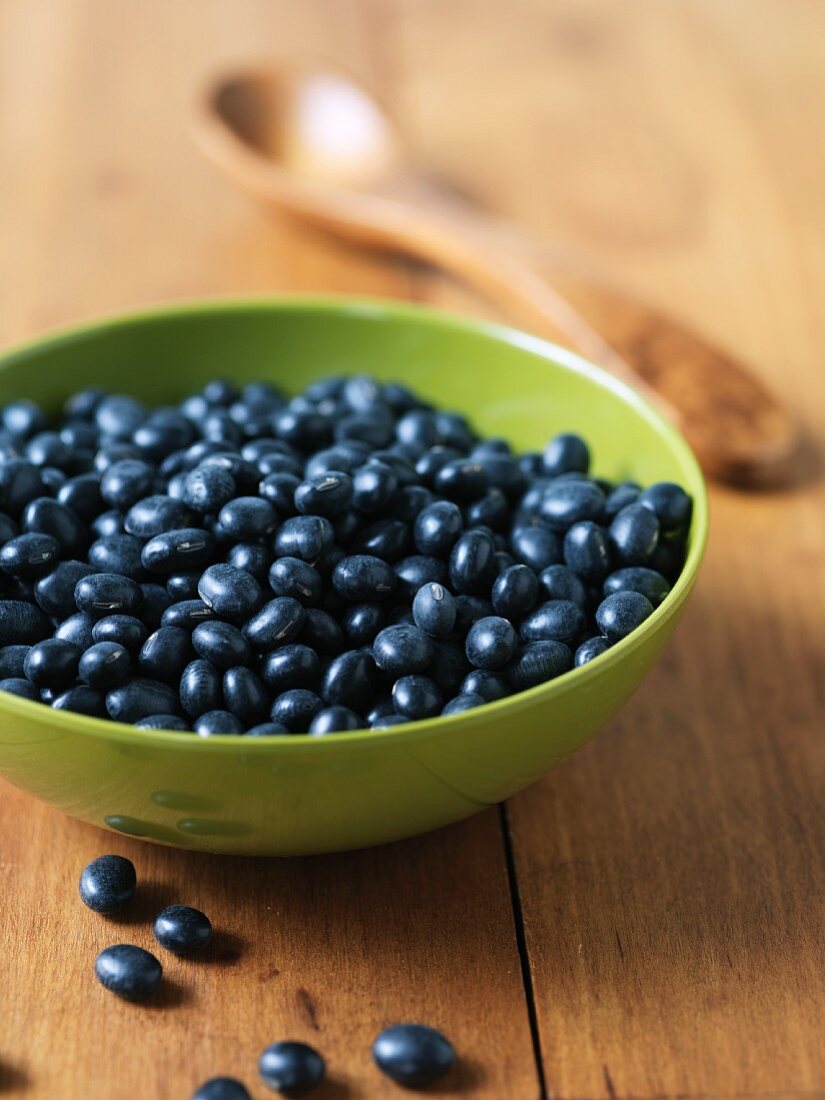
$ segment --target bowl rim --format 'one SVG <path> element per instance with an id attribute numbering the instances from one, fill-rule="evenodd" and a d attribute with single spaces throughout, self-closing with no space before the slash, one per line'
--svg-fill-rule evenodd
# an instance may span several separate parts
<path id="1" fill-rule="evenodd" d="M 199 297 L 125 311 L 115 311 L 48 331 L 0 350 L 0 372 L 7 363 L 40 351 L 71 344 L 100 332 L 111 332 L 169 318 L 196 318 L 221 313 L 247 314 L 280 312 L 331 313 L 382 321 L 403 320 L 439 329 L 469 333 L 524 350 L 613 392 L 653 427 L 692 475 L 693 505 L 690 546 L 681 574 L 666 598 L 640 627 L 595 659 L 550 681 L 459 714 L 406 722 L 390 727 L 339 732 L 323 737 L 303 733 L 249 738 L 231 734 L 214 734 L 204 738 L 190 732 L 140 729 L 128 724 L 45 707 L 40 703 L 0 691 L 0 712 L 61 725 L 67 730 L 128 745 L 145 744 L 149 734 L 153 746 L 204 752 L 285 752 L 317 745 L 312 751 L 322 752 L 349 747 L 368 749 L 403 744 L 458 730 L 479 719 L 494 720 L 580 689 L 628 657 L 645 643 L 646 638 L 677 613 L 693 587 L 708 540 L 709 506 L 706 483 L 695 454 L 677 428 L 627 383 L 564 347 L 507 325 L 420 304 L 375 297 L 328 294 L 266 294 L 258 295 Z"/>

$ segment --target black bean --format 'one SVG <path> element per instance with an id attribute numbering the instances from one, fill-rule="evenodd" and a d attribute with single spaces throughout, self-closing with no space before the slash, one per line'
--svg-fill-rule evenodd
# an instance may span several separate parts
<path id="1" fill-rule="evenodd" d="M 543 471 L 552 478 L 563 474 L 577 472 L 586 474 L 590 464 L 590 456 L 588 446 L 580 436 L 570 433 L 562 433 L 551 439 L 544 451 L 542 458 Z"/>
<path id="2" fill-rule="evenodd" d="M 96 622 L 92 617 L 83 613 L 77 613 L 65 619 L 55 630 L 54 636 L 74 643 L 82 651 L 90 647 L 93 641 L 93 628 Z"/>
<path id="3" fill-rule="evenodd" d="M 142 560 L 142 543 L 138 538 L 124 533 L 101 538 L 94 542 L 89 549 L 88 560 L 95 570 L 108 573 L 118 573 L 137 581 L 143 580 L 147 575 Z"/>
<path id="4" fill-rule="evenodd" d="M 295 474 L 288 472 L 273 472 L 263 477 L 258 489 L 260 496 L 273 504 L 278 514 L 283 517 L 289 517 L 295 514 L 294 501 L 294 493 L 300 483 L 300 478 Z"/>
<path id="5" fill-rule="evenodd" d="M 244 733 L 244 726 L 236 716 L 226 710 L 214 710 L 201 715 L 194 723 L 194 732 L 201 737 L 207 737 L 218 734 L 223 735 L 239 735 Z"/>
<path id="6" fill-rule="evenodd" d="M 28 399 L 23 398 L 11 402 L 4 406 L 2 412 L 2 424 L 11 434 L 21 439 L 29 437 L 46 426 L 46 418 L 40 406 Z"/>
<path id="7" fill-rule="evenodd" d="M 79 891 L 81 899 L 86 906 L 95 912 L 109 914 L 119 911 L 133 899 L 136 890 L 137 880 L 135 868 L 131 861 L 119 855 L 106 855 L 94 859 L 84 869 L 79 880 Z"/>
<path id="8" fill-rule="evenodd" d="M 291 597 L 278 597 L 264 605 L 245 625 L 243 629 L 244 636 L 255 649 L 262 652 L 267 652 L 296 640 L 300 634 L 306 618 L 306 611 L 299 601 Z"/>
<path id="9" fill-rule="evenodd" d="M 364 603 L 356 605 L 344 612 L 343 623 L 344 630 L 349 641 L 356 646 L 367 645 L 371 643 L 377 634 L 386 624 L 386 614 L 381 605 L 372 603 Z"/>
<path id="10" fill-rule="evenodd" d="M 545 491 L 541 502 L 540 511 L 541 518 L 554 532 L 565 532 L 572 524 L 586 520 L 598 521 L 603 516 L 605 499 L 600 489 L 592 482 L 577 478 L 559 478 L 551 483 Z"/>
<path id="11" fill-rule="evenodd" d="M 301 1097 L 322 1083 L 325 1072 L 324 1059 L 311 1047 L 301 1042 L 288 1041 L 275 1043 L 265 1049 L 259 1059 L 259 1074 L 266 1085 L 288 1097 Z"/>
<path id="12" fill-rule="evenodd" d="M 162 533 L 150 539 L 142 549 L 141 560 L 144 567 L 151 572 L 166 576 L 203 567 L 213 560 L 216 549 L 215 537 L 207 531 L 199 528 L 182 528 Z"/>
<path id="13" fill-rule="evenodd" d="M 40 471 L 34 464 L 22 459 L 11 458 L 0 462 L 0 508 L 14 518 L 19 516 L 25 507 L 36 498 L 40 498 L 43 490 L 43 483 Z"/>
<path id="14" fill-rule="evenodd" d="M 212 939 L 212 926 L 208 917 L 199 910 L 178 904 L 174 904 L 166 907 L 156 916 L 152 926 L 153 935 L 161 946 L 177 955 L 187 955 L 203 949 Z"/>
<path id="15" fill-rule="evenodd" d="M 200 577 L 200 570 L 176 573 L 166 578 L 166 589 L 173 602 L 177 602 L 185 600 L 198 599 L 197 587 Z"/>
<path id="16" fill-rule="evenodd" d="M 33 684 L 29 680 L 22 677 L 9 677 L 0 679 L 0 691 L 15 695 L 35 702 L 39 702 L 41 698 L 40 690 Z"/>
<path id="17" fill-rule="evenodd" d="M 587 605 L 587 592 L 584 584 L 581 579 L 572 569 L 565 565 L 556 564 L 548 567 L 541 572 L 539 579 L 543 593 L 551 599 L 558 599 L 569 600 L 577 604 L 584 610 Z"/>
<path id="18" fill-rule="evenodd" d="M 100 490 L 100 476 L 94 473 L 85 473 L 69 479 L 62 484 L 58 490 L 57 495 L 58 502 L 71 508 L 84 522 L 89 522 L 99 515 L 105 509 Z"/>
<path id="19" fill-rule="evenodd" d="M 671 587 L 667 580 L 659 573 L 653 569 L 642 567 L 624 567 L 607 576 L 604 582 L 604 595 L 608 596 L 616 592 L 628 590 L 639 592 L 649 600 L 654 607 L 658 607 L 669 593 Z"/>
<path id="20" fill-rule="evenodd" d="M 135 722 L 135 729 L 144 730 L 169 730 L 173 733 L 190 733 L 191 729 L 188 723 L 174 714 L 152 714 L 147 718 L 142 718 Z"/>
<path id="21" fill-rule="evenodd" d="M 517 561 L 527 565 L 538 573 L 547 568 L 562 561 L 562 548 L 558 536 L 543 523 L 531 523 L 514 529 L 511 536 L 511 547 L 513 555 Z"/>
<path id="22" fill-rule="evenodd" d="M 221 508 L 218 519 L 221 531 L 231 538 L 240 542 L 256 540 L 272 532 L 277 524 L 277 514 L 273 505 L 266 498 L 250 497 L 237 497 L 227 503 Z"/>
<path id="23" fill-rule="evenodd" d="M 455 600 L 450 592 L 438 583 L 430 582 L 419 589 L 414 598 L 412 610 L 415 623 L 420 629 L 433 636 L 445 636 L 451 633 L 455 625 L 457 612 Z"/>
<path id="24" fill-rule="evenodd" d="M 147 638 L 139 653 L 138 664 L 141 675 L 149 679 L 164 681 L 177 686 L 184 669 L 194 659 L 193 636 L 181 627 L 163 626 L 158 629 Z"/>
<path id="25" fill-rule="evenodd" d="M 285 727 L 278 723 L 270 721 L 261 723 L 247 730 L 246 737 L 259 737 L 278 736 L 290 733 Z"/>
<path id="26" fill-rule="evenodd" d="M 396 494 L 392 502 L 391 509 L 392 517 L 400 520 L 406 524 L 413 524 L 424 508 L 434 502 L 434 493 L 424 486 L 413 484 L 400 489 Z"/>
<path id="27" fill-rule="evenodd" d="M 279 528 L 275 537 L 274 548 L 277 557 L 295 557 L 314 565 L 321 556 L 326 547 L 332 544 L 334 537 L 334 530 L 329 520 L 321 516 L 303 515 L 288 518 Z"/>
<path id="28" fill-rule="evenodd" d="M 102 513 L 95 518 L 91 525 L 91 531 L 98 538 L 105 538 L 112 535 L 125 533 L 124 518 L 121 513 L 113 510 Z"/>
<path id="29" fill-rule="evenodd" d="M 129 437 L 144 418 L 145 411 L 141 403 L 134 398 L 123 395 L 111 395 L 105 396 L 101 394 L 94 409 L 94 416 L 98 428 L 103 435 L 121 439 Z"/>
<path id="30" fill-rule="evenodd" d="M 183 709 L 190 717 L 197 718 L 206 713 L 220 709 L 223 705 L 222 674 L 209 660 L 200 659 L 191 662 L 184 670 L 181 677 L 179 690 L 180 702 Z"/>
<path id="31" fill-rule="evenodd" d="M 501 616 L 489 616 L 480 619 L 471 627 L 467 635 L 465 647 L 467 658 L 474 667 L 489 670 L 497 670 L 503 668 L 510 660 L 515 652 L 517 644 L 517 635 L 511 623 Z"/>
<path id="32" fill-rule="evenodd" d="M 361 466 L 352 474 L 352 505 L 360 512 L 370 515 L 387 507 L 398 489 L 398 479 L 392 467 L 383 462 L 368 462 L 365 466 Z"/>
<path id="33" fill-rule="evenodd" d="M 124 647 L 129 653 L 136 655 L 148 636 L 148 631 L 145 625 L 136 617 L 127 615 L 111 615 L 95 621 L 87 617 L 85 621 L 89 624 L 90 636 L 95 643 L 104 642 L 115 642 Z M 74 619 L 79 619 L 83 616 L 77 615 Z"/>
<path id="34" fill-rule="evenodd" d="M 654 610 L 653 605 L 645 596 L 638 592 L 630 590 L 623 590 L 608 596 L 600 603 L 595 616 L 597 624 L 602 634 L 611 642 L 620 641 L 644 622 Z"/>
<path id="35" fill-rule="evenodd" d="M 448 567 L 444 561 L 431 555 L 412 555 L 395 564 L 394 571 L 398 579 L 398 594 L 412 601 L 416 592 L 424 585 L 431 582 L 447 585 L 448 579 Z"/>
<path id="36" fill-rule="evenodd" d="M 627 505 L 636 502 L 640 493 L 640 486 L 634 482 L 623 482 L 611 490 L 606 497 L 605 512 L 607 518 L 611 519 L 623 508 Z"/>
<path id="37" fill-rule="evenodd" d="M 323 709 L 323 703 L 319 696 L 310 690 L 298 688 L 288 690 L 277 697 L 272 704 L 271 715 L 273 721 L 284 726 L 292 733 L 307 732 L 313 719 L 319 711 Z"/>
<path id="38" fill-rule="evenodd" d="M 235 666 L 249 663 L 251 659 L 250 643 L 240 629 L 228 623 L 218 620 L 202 622 L 194 628 L 191 635 L 192 644 L 199 657 L 211 661 L 217 668 L 226 669 Z"/>
<path id="39" fill-rule="evenodd" d="M 125 513 L 137 502 L 151 493 L 155 480 L 155 471 L 153 465 L 139 459 L 127 459 L 114 462 L 103 472 L 100 483 L 100 494 L 106 505 L 119 511 Z"/>
<path id="40" fill-rule="evenodd" d="M 226 564 L 217 564 L 207 568 L 200 578 L 198 589 L 201 599 L 220 616 L 238 620 L 246 619 L 254 612 L 261 602 L 262 594 L 260 586 L 254 577 L 244 571 Z"/>
<path id="41" fill-rule="evenodd" d="M 475 460 L 463 457 L 446 462 L 438 471 L 433 479 L 433 486 L 436 492 L 450 500 L 466 504 L 482 497 L 489 487 L 489 477 L 483 464 Z"/>
<path id="42" fill-rule="evenodd" d="M 351 731 L 363 728 L 365 724 L 358 714 L 344 706 L 336 705 L 322 709 L 313 718 L 308 731 L 311 736 L 322 736 L 336 732 Z"/>
<path id="43" fill-rule="evenodd" d="M 524 642 L 534 642 L 548 640 L 554 640 L 562 642 L 569 646 L 574 646 L 586 629 L 586 617 L 581 607 L 572 601 L 560 599 L 546 602 L 533 612 L 522 622 L 519 633 Z"/>
<path id="44" fill-rule="evenodd" d="M 610 544 L 617 559 L 621 564 L 631 566 L 643 566 L 649 562 L 659 540 L 659 522 L 655 511 L 641 502 L 628 505 L 619 511 L 612 521 L 609 530 Z"/>
<path id="45" fill-rule="evenodd" d="M 327 612 L 318 608 L 307 608 L 303 630 L 298 641 L 315 648 L 325 654 L 337 654 L 345 648 L 346 641 L 344 633 L 338 621 Z"/>
<path id="46" fill-rule="evenodd" d="M 293 688 L 315 688 L 318 684 L 321 673 L 321 662 L 315 650 L 307 645 L 295 644 L 285 646 L 265 656 L 261 668 L 261 675 L 267 686 L 277 695 Z"/>
<path id="47" fill-rule="evenodd" d="M 449 700 L 441 712 L 443 716 L 448 716 L 461 713 L 483 705 L 487 701 L 480 694 L 474 693 L 463 693 Z"/>
<path id="48" fill-rule="evenodd" d="M 85 684 L 80 684 L 67 690 L 54 698 L 51 704 L 54 710 L 64 710 L 98 718 L 105 718 L 110 716 L 106 708 L 104 695 L 99 691 Z"/>
<path id="49" fill-rule="evenodd" d="M 295 557 L 282 557 L 275 561 L 269 569 L 269 583 L 274 592 L 279 596 L 292 597 L 307 605 L 317 604 L 321 597 L 323 582 L 318 570 L 307 562 Z"/>
<path id="50" fill-rule="evenodd" d="M 354 650 L 339 655 L 331 661 L 324 675 L 319 693 L 326 704 L 345 706 L 361 714 L 370 708 L 382 682 L 382 678 L 374 659 L 370 654 L 362 650 Z"/>
<path id="51" fill-rule="evenodd" d="M 96 573 L 80 579 L 75 588 L 75 602 L 79 611 L 84 612 L 97 619 L 116 614 L 133 614 L 142 606 L 143 596 L 139 585 L 128 577 L 110 573 Z"/>
<path id="52" fill-rule="evenodd" d="M 398 1084 L 410 1088 L 424 1088 L 441 1079 L 453 1066 L 455 1055 L 453 1047 L 443 1035 L 433 1028 L 418 1024 L 402 1024 L 387 1028 L 379 1034 L 373 1045 L 372 1052 L 374 1060 L 380 1070 Z"/>
<path id="53" fill-rule="evenodd" d="M 0 645 L 19 644 L 31 645 L 47 637 L 51 632 L 51 622 L 40 608 L 30 603 L 18 600 L 0 600 Z"/>
<path id="54" fill-rule="evenodd" d="M 294 495 L 295 508 L 299 513 L 332 517 L 347 511 L 353 498 L 353 482 L 348 473 L 336 470 L 329 470 L 308 478 L 296 487 Z"/>
<path id="55" fill-rule="evenodd" d="M 128 511 L 124 520 L 124 528 L 127 533 L 143 539 L 150 539 L 165 532 L 191 527 L 192 512 L 182 501 L 163 494 L 155 494 L 139 500 Z"/>
<path id="56" fill-rule="evenodd" d="M 609 642 L 605 637 L 597 636 L 588 639 L 581 644 L 576 650 L 574 658 L 574 665 L 578 668 L 604 653 L 609 647 Z"/>
<path id="57" fill-rule="evenodd" d="M 671 583 L 675 583 L 684 565 L 686 550 L 684 543 L 679 540 L 670 541 L 660 539 L 659 543 L 647 563 L 648 567 L 660 573 L 668 579 Z"/>
<path id="58" fill-rule="evenodd" d="M 510 510 L 508 502 L 502 491 L 496 488 L 491 488 L 481 497 L 466 507 L 465 512 L 466 527 L 487 526 L 496 531 L 502 531 L 506 529 L 510 516 Z"/>
<path id="59" fill-rule="evenodd" d="M 332 572 L 332 582 L 339 595 L 353 602 L 363 602 L 373 600 L 384 600 L 393 593 L 397 583 L 397 578 L 391 566 L 385 561 L 370 555 L 355 555 L 342 558 Z"/>
<path id="60" fill-rule="evenodd" d="M 460 694 L 480 695 L 486 702 L 492 702 L 504 698 L 510 694 L 510 688 L 502 673 L 481 669 L 473 669 L 463 680 L 460 687 Z"/>
<path id="61" fill-rule="evenodd" d="M 95 961 L 95 974 L 104 987 L 118 996 L 129 1001 L 142 999 L 155 993 L 162 983 L 162 967 L 156 958 L 147 951 L 132 945 L 118 944 L 106 948 L 99 953 Z"/>
<path id="62" fill-rule="evenodd" d="M 74 558 L 82 557 L 89 543 L 87 531 L 80 517 L 68 507 L 48 497 L 39 497 L 27 504 L 22 514 L 21 525 L 24 532 L 36 532 L 53 536 L 61 546 L 64 556 Z"/>
<path id="63" fill-rule="evenodd" d="M 19 678 L 24 676 L 24 661 L 30 647 L 22 645 L 6 645 L 0 649 L 0 678 Z"/>
<path id="64" fill-rule="evenodd" d="M 692 502 L 690 497 L 679 485 L 668 482 L 659 482 L 640 492 L 638 496 L 638 503 L 652 511 L 657 517 L 661 530 L 666 533 L 685 530 L 690 522 L 692 511 Z"/>
<path id="65" fill-rule="evenodd" d="M 178 694 L 166 684 L 155 680 L 136 678 L 107 692 L 105 701 L 108 714 L 113 720 L 128 723 L 160 713 L 178 714 L 179 710 Z"/>
<path id="66" fill-rule="evenodd" d="M 590 521 L 584 521 L 571 525 L 564 538 L 564 562 L 579 578 L 591 584 L 600 583 L 609 571 L 611 564 L 611 553 L 607 533 L 602 527 Z"/>
<path id="67" fill-rule="evenodd" d="M 515 690 L 524 690 L 554 678 L 569 670 L 572 666 L 573 656 L 568 646 L 561 642 L 550 640 L 543 640 L 526 644 L 519 650 L 507 669 L 508 678 Z"/>
<path id="68" fill-rule="evenodd" d="M 199 514 L 216 513 L 228 502 L 232 499 L 236 492 L 235 481 L 230 472 L 219 465 L 201 465 L 188 473 L 183 480 L 183 484 L 181 498 L 184 504 Z"/>
<path id="69" fill-rule="evenodd" d="M 231 548 L 226 557 L 226 563 L 236 568 L 241 569 L 251 574 L 262 585 L 267 582 L 269 569 L 272 563 L 272 553 L 263 545 L 259 543 L 236 543 Z"/>
<path id="70" fill-rule="evenodd" d="M 524 564 L 516 564 L 507 568 L 497 576 L 492 588 L 491 602 L 496 613 L 510 619 L 520 619 L 534 608 L 538 598 L 539 582 L 534 571 Z"/>
<path id="71" fill-rule="evenodd" d="M 237 717 L 245 727 L 253 726 L 262 721 L 268 716 L 270 708 L 270 696 L 258 675 L 248 667 L 240 666 L 226 670 L 223 679 L 223 695 L 225 708 Z"/>
<path id="72" fill-rule="evenodd" d="M 440 713 L 444 705 L 444 701 L 440 687 L 433 679 L 420 675 L 407 675 L 396 680 L 392 690 L 392 699 L 397 713 L 412 721 L 433 717 Z"/>
<path id="73" fill-rule="evenodd" d="M 445 555 L 452 549 L 463 530 L 463 518 L 460 508 L 452 501 L 437 501 L 421 510 L 415 522 L 413 535 L 416 547 L 422 555 Z"/>
<path id="74" fill-rule="evenodd" d="M 410 529 L 408 524 L 396 519 L 382 519 L 359 527 L 354 533 L 350 548 L 356 552 L 377 557 L 388 563 L 395 563 L 408 551 L 410 540 Z"/>
<path id="75" fill-rule="evenodd" d="M 456 597 L 456 622 L 457 630 L 463 635 L 467 633 L 474 623 L 486 616 L 492 615 L 494 610 L 490 601 L 478 596 L 462 594 Z"/>
<path id="76" fill-rule="evenodd" d="M 0 548 L 0 570 L 15 577 L 29 577 L 40 576 L 54 567 L 61 555 L 61 544 L 49 534 L 27 533 L 11 539 Z"/>
<path id="77" fill-rule="evenodd" d="M 379 667 L 394 677 L 425 671 L 433 659 L 434 651 L 432 642 L 424 632 L 415 626 L 402 624 L 388 627 L 381 631 L 375 639 L 373 649 L 375 660 Z"/>
<path id="78" fill-rule="evenodd" d="M 132 663 L 127 649 L 118 643 L 104 640 L 89 647 L 80 658 L 77 671 L 79 678 L 94 688 L 104 692 L 124 682 L 130 673 Z"/>
<path id="79" fill-rule="evenodd" d="M 450 555 L 449 568 L 449 576 L 452 589 L 457 593 L 472 594 L 489 590 L 495 576 L 495 555 L 496 549 L 492 536 L 484 529 L 474 528 L 461 536 L 455 544 Z"/>

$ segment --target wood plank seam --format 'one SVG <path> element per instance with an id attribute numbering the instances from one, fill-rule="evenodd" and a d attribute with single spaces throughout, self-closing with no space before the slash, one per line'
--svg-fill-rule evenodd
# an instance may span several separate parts
<path id="1" fill-rule="evenodd" d="M 540 1100 L 547 1100 L 548 1096 L 544 1070 L 540 1031 L 534 995 L 530 960 L 526 940 L 519 891 L 518 878 L 509 826 L 507 802 L 500 804 L 500 820 L 503 848 L 508 881 L 510 889 L 513 920 L 517 947 L 520 962 L 526 1005 L 535 1061 Z"/>

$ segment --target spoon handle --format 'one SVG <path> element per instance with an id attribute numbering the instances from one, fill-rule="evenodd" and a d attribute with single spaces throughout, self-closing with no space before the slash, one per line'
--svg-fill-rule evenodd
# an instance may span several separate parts
<path id="1" fill-rule="evenodd" d="M 440 266 L 511 311 L 528 327 L 545 335 L 549 328 L 585 356 L 626 381 L 665 411 L 681 428 L 708 473 L 736 484 L 758 484 L 784 477 L 796 442 L 796 430 L 787 411 L 765 386 L 726 353 L 712 346 L 670 318 L 594 280 L 554 269 L 550 282 L 529 259 L 504 246 L 492 231 L 487 232 L 482 218 L 468 213 L 446 219 L 436 214 L 398 226 L 398 236 L 407 236 L 405 249 Z"/>

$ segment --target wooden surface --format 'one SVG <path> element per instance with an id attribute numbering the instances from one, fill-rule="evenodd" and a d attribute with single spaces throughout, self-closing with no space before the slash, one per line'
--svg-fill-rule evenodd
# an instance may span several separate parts
<path id="1" fill-rule="evenodd" d="M 0 787 L 0 1096 L 175 1100 L 209 1074 L 233 1071 L 255 1085 L 255 1054 L 282 1035 L 308 1038 L 328 1055 L 332 1080 L 322 1095 L 336 1099 L 401 1095 L 370 1068 L 368 1040 L 384 1022 L 417 1017 L 444 1027 L 462 1054 L 462 1068 L 440 1093 L 504 1099 L 825 1097 L 825 813 L 825 495 L 815 460 L 805 481 L 785 494 L 743 495 L 715 488 L 709 559 L 686 618 L 664 659 L 620 717 L 585 749 L 507 806 L 440 833 L 375 852 L 289 862 L 210 859 L 142 846 L 72 822 L 6 786 Z M 143 302 L 214 292 L 317 289 L 410 296 L 477 312 L 488 309 L 430 273 L 343 250 L 253 209 L 202 163 L 187 141 L 187 109 L 195 82 L 217 67 L 255 57 L 334 56 L 391 101 L 420 148 L 503 214 L 521 217 L 618 281 L 742 352 L 786 395 L 815 446 L 825 439 L 825 155 L 825 11 L 816 0 L 699 0 L 580 3 L 415 0 L 106 1 L 4 0 L 0 7 L 0 337 L 5 342 L 53 324 Z M 118 938 L 148 944 L 146 918 L 172 898 L 206 908 L 222 932 L 209 959 L 170 966 L 171 987 L 160 1007 L 123 1006 L 98 988 L 90 972 L 95 951 Z M 133 858 L 148 886 L 130 924 L 111 927 L 78 905 L 74 883 L 87 858 L 113 848 Z"/>

